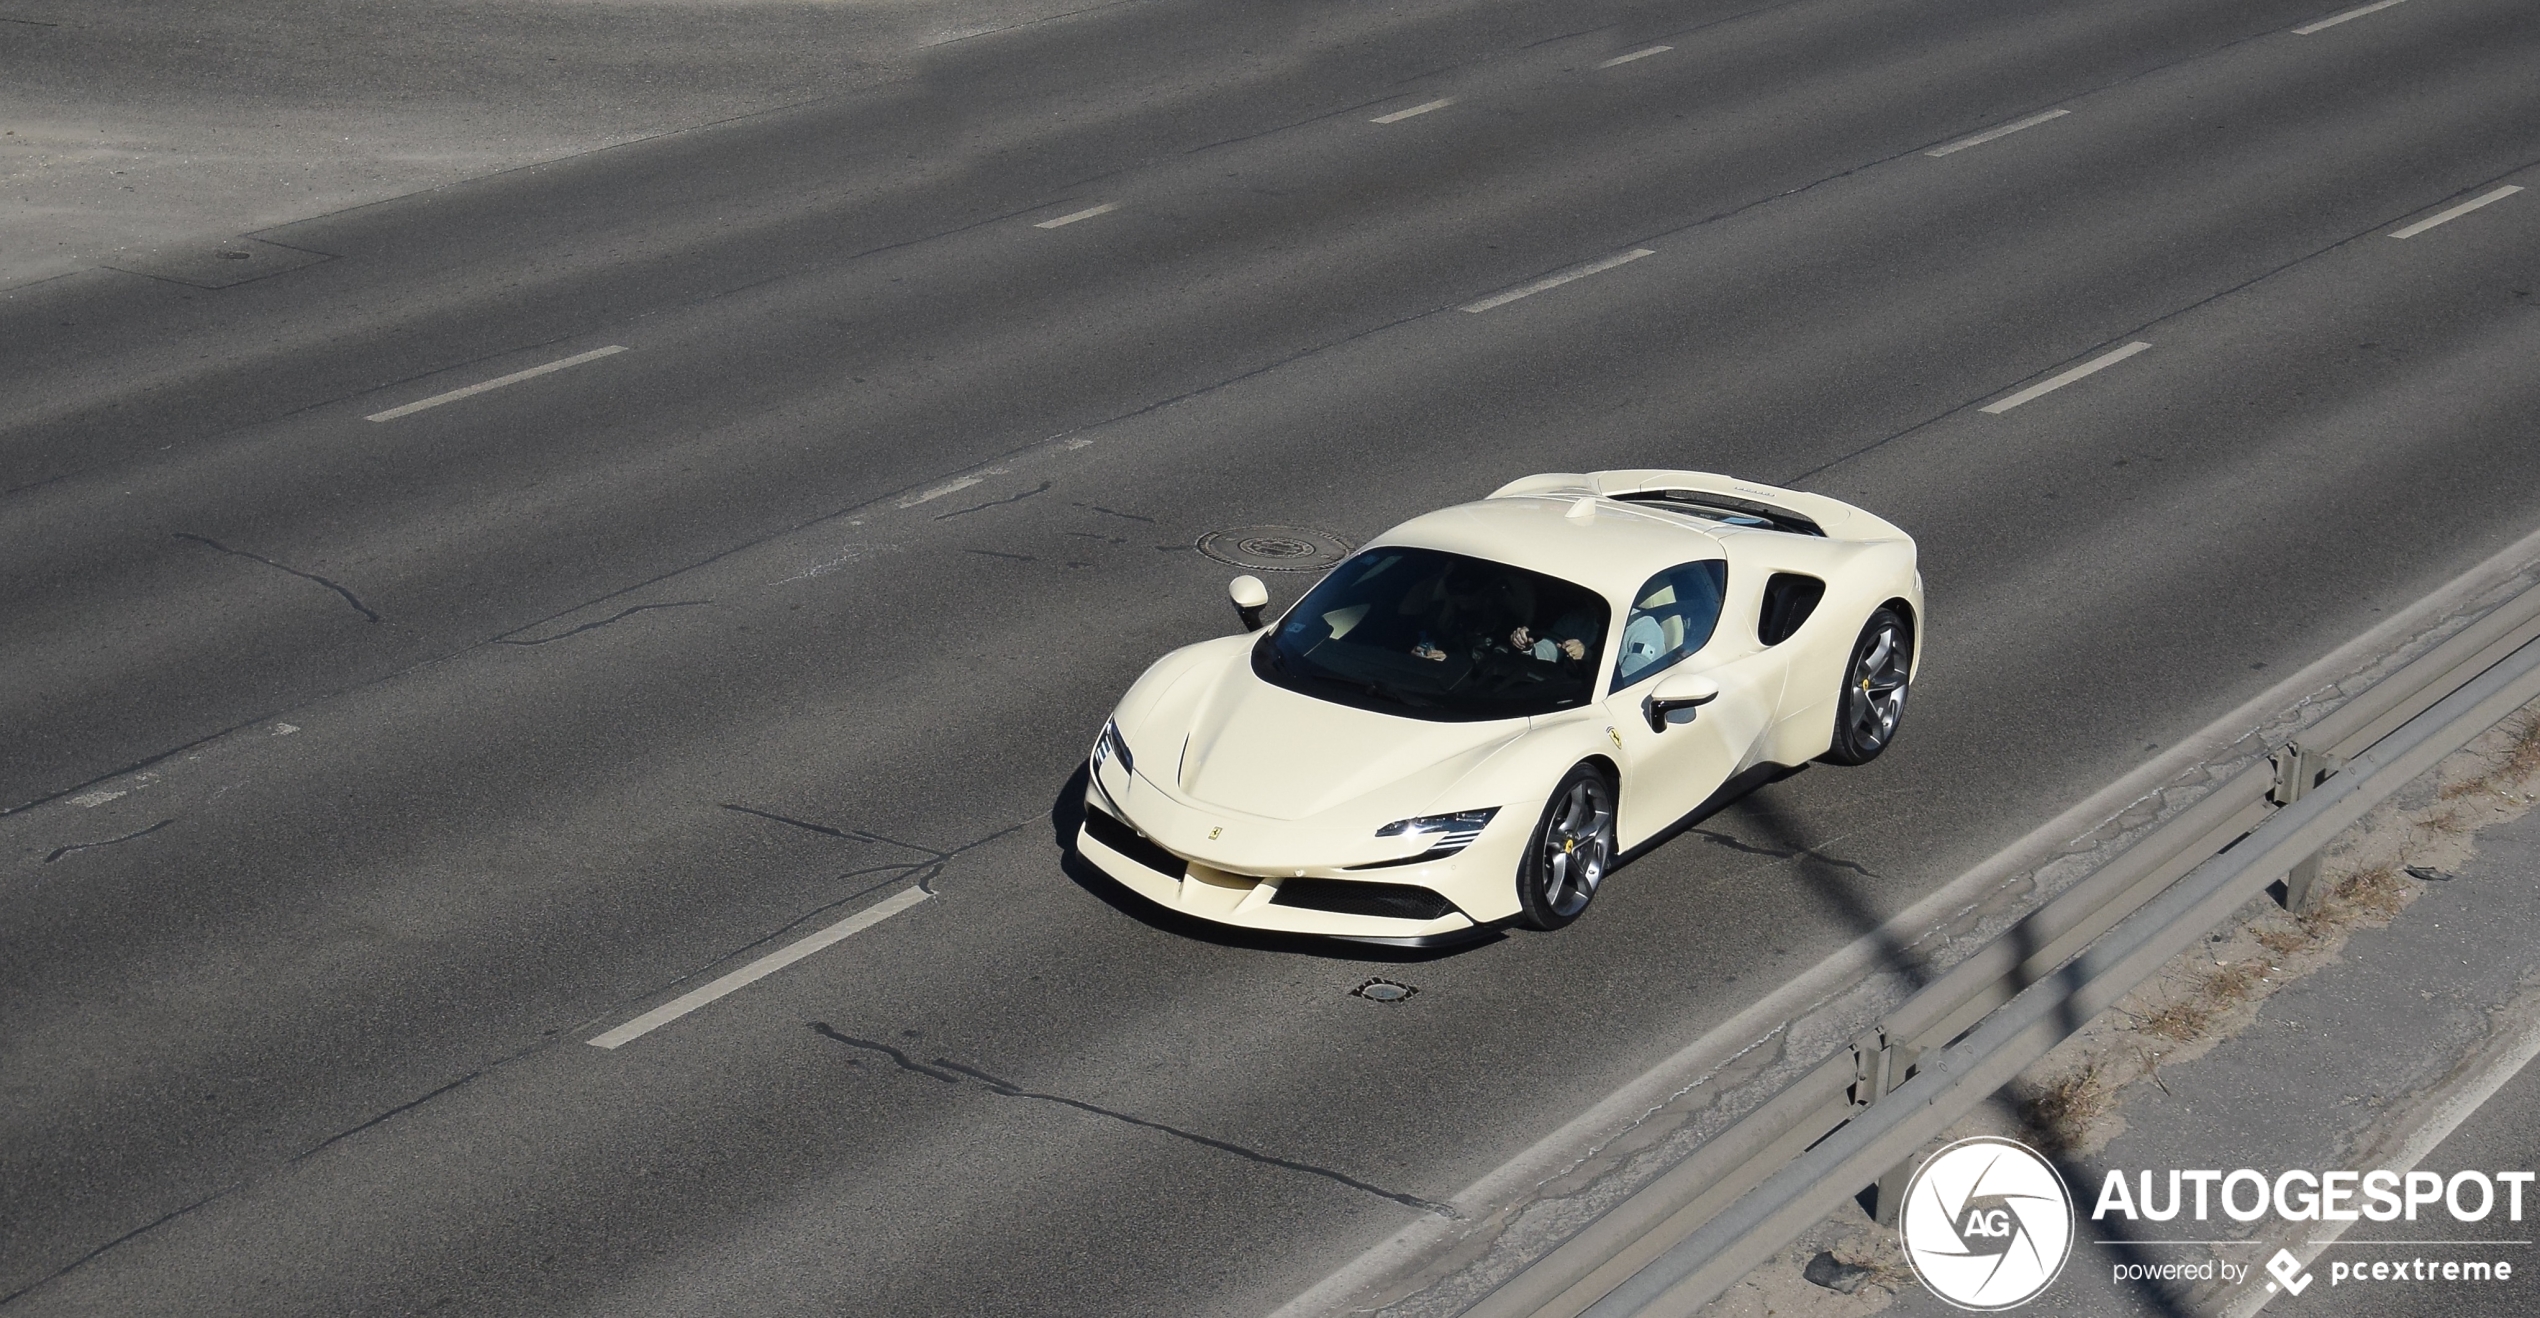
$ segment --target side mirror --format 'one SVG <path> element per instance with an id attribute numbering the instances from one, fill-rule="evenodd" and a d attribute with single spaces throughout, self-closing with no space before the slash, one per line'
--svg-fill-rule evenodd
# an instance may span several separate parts
<path id="1" fill-rule="evenodd" d="M 1228 587 L 1229 597 L 1246 632 L 1258 631 L 1262 625 L 1262 613 L 1270 601 L 1265 584 L 1251 574 L 1234 577 Z"/>
<path id="2" fill-rule="evenodd" d="M 1678 673 L 1661 678 L 1644 704 L 1645 713 L 1653 733 L 1664 732 L 1670 714 L 1679 709 L 1694 709 L 1718 699 L 1720 689 L 1716 681 L 1696 673 Z"/>

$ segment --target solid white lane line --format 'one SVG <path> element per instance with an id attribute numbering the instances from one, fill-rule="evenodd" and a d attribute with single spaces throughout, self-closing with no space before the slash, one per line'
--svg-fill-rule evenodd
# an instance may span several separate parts
<path id="1" fill-rule="evenodd" d="M 373 422 L 382 422 L 399 418 L 426 409 L 625 351 L 624 345 L 611 345 L 531 368 L 369 415 L 366 419 Z"/>
<path id="2" fill-rule="evenodd" d="M 2297 35 L 2309 35 L 2330 27 L 2394 6 L 2403 0 L 2378 0 L 2372 3 L 2294 28 L 2292 32 Z"/>
<path id="3" fill-rule="evenodd" d="M 931 894 L 914 885 L 877 904 L 738 969 L 587 1041 L 591 1046 L 612 1050 L 676 1019 L 923 902 Z"/>
<path id="4" fill-rule="evenodd" d="M 2150 348 L 2150 343 L 2136 341 L 2111 351 L 1979 409 L 1985 413 L 2000 414 L 2043 395 L 2084 378 Z"/>
<path id="5" fill-rule="evenodd" d="M 1390 124 L 1446 107 L 1454 103 L 1453 98 L 1443 98 L 1373 118 L 1370 122 L 1380 124 Z"/>
<path id="6" fill-rule="evenodd" d="M 2462 203 L 2393 232 L 2388 236 L 2395 239 L 2403 239 L 2411 237 L 2523 190 L 2519 185 L 2505 185 L 2489 193 Z"/>
<path id="7" fill-rule="evenodd" d="M 1673 46 L 1657 45 L 1605 60 L 1596 66 L 1600 69 L 1613 67 L 1635 61 L 1672 50 Z"/>
<path id="8" fill-rule="evenodd" d="M 1045 229 L 1053 229 L 1117 210 L 1117 203 L 1106 202 L 1089 208 L 1037 223 L 1034 227 Z"/>
<path id="9" fill-rule="evenodd" d="M 1651 249 L 1635 248 L 1511 289 L 1462 307 L 1467 313 L 1479 313 L 1585 277 L 1605 271 L 1655 253 Z"/>
<path id="10" fill-rule="evenodd" d="M 2485 1066 L 2454 1091 L 2436 1100 L 2424 1123 L 2404 1137 L 2396 1156 L 2372 1161 L 2368 1165 L 2403 1173 L 2412 1171 L 2540 1053 L 2540 1021 L 2525 1022 L 2487 1055 Z M 2327 1225 L 2294 1247 L 2299 1263 L 2306 1266 L 2342 1237 L 2349 1225 L 2341 1221 Z M 2271 1290 L 2237 1297 L 2224 1311 L 2226 1318 L 2246 1318 L 2257 1313 L 2273 1295 Z M 2364 1242 L 2405 1246 L 2419 1243 L 2413 1241 Z"/>
<path id="11" fill-rule="evenodd" d="M 2038 125 L 2068 114 L 2069 110 L 2055 109 L 2017 120 L 1927 151 L 1926 156 L 1941 157 Z"/>

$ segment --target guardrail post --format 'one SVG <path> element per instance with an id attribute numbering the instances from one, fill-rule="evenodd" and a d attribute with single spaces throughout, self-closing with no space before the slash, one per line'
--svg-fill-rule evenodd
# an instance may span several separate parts
<path id="1" fill-rule="evenodd" d="M 2343 766 L 2339 757 L 2312 750 L 2298 743 L 2289 743 L 2271 756 L 2275 770 L 2275 783 L 2269 797 L 2280 807 L 2291 805 Z M 2283 904 L 2288 911 L 2299 913 L 2314 909 L 2326 896 L 2325 886 L 2319 882 L 2323 856 L 2316 852 L 2291 867 L 2286 874 Z"/>
<path id="2" fill-rule="evenodd" d="M 1906 1081 L 1920 1052 L 1892 1040 L 1883 1026 L 1854 1041 L 1855 1079 L 1851 1096 L 1856 1115 Z M 1912 1164 L 1902 1163 L 1886 1171 L 1870 1188 L 1872 1217 L 1879 1226 L 1895 1225 Z"/>

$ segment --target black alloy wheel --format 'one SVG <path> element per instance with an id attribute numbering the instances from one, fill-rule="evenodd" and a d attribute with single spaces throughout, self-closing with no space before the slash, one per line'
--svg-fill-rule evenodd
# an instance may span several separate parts
<path id="1" fill-rule="evenodd" d="M 1516 883 L 1521 907 L 1519 922 L 1532 929 L 1550 931 L 1569 925 L 1587 908 L 1615 853 L 1615 787 L 1608 772 L 1594 763 L 1582 763 L 1571 769 L 1554 789 L 1521 859 Z"/>
<path id="2" fill-rule="evenodd" d="M 1846 669 L 1845 688 L 1839 700 L 1832 746 L 1822 758 L 1833 764 L 1855 766 L 1870 763 L 1891 744 L 1900 722 L 1908 694 L 1914 640 L 1911 626 L 1894 610 L 1884 606 L 1874 611 L 1862 630 Z"/>

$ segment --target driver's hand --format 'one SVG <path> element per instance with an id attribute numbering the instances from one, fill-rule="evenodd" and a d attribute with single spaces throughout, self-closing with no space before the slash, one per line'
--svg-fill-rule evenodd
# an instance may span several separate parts
<path id="1" fill-rule="evenodd" d="M 1417 657 L 1432 661 L 1444 661 L 1447 657 L 1446 652 L 1436 646 L 1425 644 L 1414 647 L 1412 654 Z"/>
<path id="2" fill-rule="evenodd" d="M 1521 625 L 1510 634 L 1510 642 L 1513 647 L 1520 650 L 1529 649 L 1534 643 L 1534 639 L 1529 628 Z"/>
<path id="3" fill-rule="evenodd" d="M 1582 641 L 1574 638 L 1560 642 L 1560 648 L 1565 655 L 1572 660 L 1583 660 L 1585 653 L 1585 647 Z"/>

